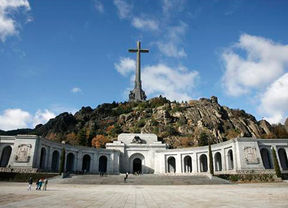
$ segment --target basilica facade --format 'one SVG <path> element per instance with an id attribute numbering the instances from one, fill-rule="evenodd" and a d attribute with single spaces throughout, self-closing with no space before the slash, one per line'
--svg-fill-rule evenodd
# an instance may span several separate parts
<path id="1" fill-rule="evenodd" d="M 31 172 L 59 172 L 61 157 L 65 149 L 65 161 L 64 170 L 70 172 L 83 171 L 89 173 L 96 173 L 118 174 L 123 173 L 164 174 L 205 174 L 209 173 L 209 165 L 208 146 L 179 149 L 167 149 L 167 146 L 158 140 L 156 134 L 120 134 L 117 141 L 111 143 L 107 143 L 105 149 L 99 149 L 54 142 L 41 137 L 30 135 L 4 136 L 0 136 L 0 171 Z M 215 174 L 234 174 L 257 173 L 274 173 L 272 153 L 272 148 L 275 149 L 282 173 L 288 173 L 288 139 L 265 139 L 243 138 L 236 138 L 228 141 L 212 145 L 211 146 L 214 170 Z"/>

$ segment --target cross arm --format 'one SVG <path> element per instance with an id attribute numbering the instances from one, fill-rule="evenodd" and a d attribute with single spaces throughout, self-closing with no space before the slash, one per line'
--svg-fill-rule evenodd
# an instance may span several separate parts
<path id="1" fill-rule="evenodd" d="M 141 49 L 140 52 L 143 53 L 149 53 L 149 50 L 147 49 Z"/>
<path id="2" fill-rule="evenodd" d="M 131 52 L 134 53 L 138 52 L 138 50 L 136 49 L 130 49 L 128 50 L 131 54 Z"/>

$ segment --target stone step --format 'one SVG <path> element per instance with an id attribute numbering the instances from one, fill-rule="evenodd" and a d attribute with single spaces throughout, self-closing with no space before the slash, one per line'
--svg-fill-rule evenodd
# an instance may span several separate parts
<path id="1" fill-rule="evenodd" d="M 226 180 L 217 177 L 213 177 L 209 178 L 208 175 L 185 176 L 181 176 L 177 175 L 178 176 L 160 175 L 129 175 L 129 176 L 125 183 L 124 181 L 125 174 L 119 175 L 109 175 L 101 177 L 98 175 L 71 175 L 67 178 L 63 179 L 57 176 L 52 179 L 50 179 L 49 183 L 64 184 L 95 184 L 120 185 L 118 184 L 125 185 L 189 185 L 222 184 L 229 184 L 230 182 Z"/>

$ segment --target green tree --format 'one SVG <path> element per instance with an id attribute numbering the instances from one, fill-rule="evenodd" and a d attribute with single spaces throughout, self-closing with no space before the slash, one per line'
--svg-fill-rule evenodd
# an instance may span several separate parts
<path id="1" fill-rule="evenodd" d="M 78 144 L 82 146 L 87 146 L 87 144 L 86 131 L 83 129 L 81 129 L 77 134 L 77 136 Z"/>
<path id="2" fill-rule="evenodd" d="M 207 133 L 203 131 L 202 133 L 201 131 L 198 141 L 198 146 L 203 146 L 208 145 L 208 137 L 209 137 Z"/>
<path id="3" fill-rule="evenodd" d="M 209 164 L 210 174 L 213 175 L 214 175 L 213 159 L 212 153 L 211 146 L 210 142 L 209 141 L 209 147 L 208 145 L 209 151 Z"/>
<path id="4" fill-rule="evenodd" d="M 276 152 L 274 148 L 272 148 L 273 159 L 273 163 L 276 174 L 277 177 L 281 177 L 281 173 L 278 160 L 277 157 Z"/>
<path id="5" fill-rule="evenodd" d="M 63 147 L 61 155 L 60 162 L 59 174 L 63 173 L 64 172 L 65 160 L 65 150 Z"/>

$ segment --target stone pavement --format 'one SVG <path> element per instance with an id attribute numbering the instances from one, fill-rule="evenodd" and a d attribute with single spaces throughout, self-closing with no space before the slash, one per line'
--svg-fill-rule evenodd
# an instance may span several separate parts
<path id="1" fill-rule="evenodd" d="M 119 207 L 129 208 L 136 207 L 149 207 L 153 208 L 160 207 L 166 208 L 210 207 L 279 207 L 288 207 L 288 183 L 268 183 L 246 184 L 207 185 L 180 186 L 180 185 L 169 186 L 165 185 L 160 186 L 152 185 L 128 185 L 124 186 L 120 185 L 87 185 L 65 184 L 48 184 L 48 191 L 36 191 L 34 183 L 32 192 L 26 190 L 28 184 L 24 183 L 0 182 L 0 207 L 85 207 L 102 207 L 100 208 Z"/>

